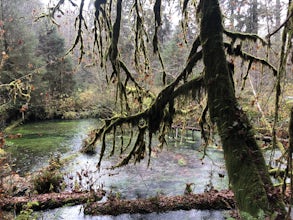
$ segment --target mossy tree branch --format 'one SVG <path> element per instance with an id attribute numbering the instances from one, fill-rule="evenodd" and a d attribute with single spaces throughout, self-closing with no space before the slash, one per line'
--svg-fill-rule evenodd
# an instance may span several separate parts
<path id="1" fill-rule="evenodd" d="M 232 80 L 229 71 L 224 48 L 223 37 L 222 15 L 220 9 L 218 0 L 201 0 L 199 6 L 199 10 L 201 25 L 201 33 L 200 33 L 203 50 L 203 58 L 206 71 L 205 75 L 206 89 L 208 96 L 208 105 L 211 121 L 217 126 L 223 147 L 225 160 L 230 182 L 241 214 L 248 213 L 256 219 L 261 211 L 269 218 L 273 218 L 275 214 L 278 216 L 273 219 L 284 219 L 286 212 L 283 201 L 279 195 L 273 192 L 273 185 L 270 179 L 262 152 L 256 142 L 252 128 L 246 114 L 239 105 L 236 98 Z"/>
<path id="2" fill-rule="evenodd" d="M 275 67 L 270 63 L 266 60 L 262 58 L 254 56 L 246 52 L 245 52 L 241 49 L 241 45 L 237 45 L 235 48 L 231 43 L 224 43 L 225 48 L 227 48 L 227 52 L 229 55 L 238 56 L 242 58 L 244 60 L 249 62 L 251 67 L 251 64 L 254 62 L 259 63 L 263 65 L 268 67 L 269 68 L 273 71 L 273 75 L 276 76 L 278 71 L 277 72 L 277 68 Z"/>
<path id="3" fill-rule="evenodd" d="M 224 29 L 223 33 L 227 36 L 232 39 L 232 42 L 236 42 L 237 38 L 238 39 L 242 41 L 243 41 L 247 40 L 255 42 L 258 40 L 262 43 L 263 46 L 268 45 L 268 42 L 266 40 L 262 38 L 258 35 L 253 33 L 250 33 L 236 32 L 225 29 Z"/>
<path id="4" fill-rule="evenodd" d="M 179 96 L 185 94 L 189 91 L 199 91 L 203 85 L 203 77 L 200 76 L 189 81 L 186 80 L 192 69 L 202 57 L 202 51 L 197 49 L 200 47 L 199 38 L 196 38 L 188 58 L 187 63 L 184 69 L 172 83 L 164 88 L 158 95 L 151 105 L 143 111 L 133 115 L 120 115 L 106 120 L 103 126 L 95 132 L 97 133 L 92 140 L 83 146 L 82 151 L 86 152 L 88 149 L 93 150 L 98 140 L 101 140 L 102 144 L 98 166 L 100 167 L 102 159 L 105 153 L 106 147 L 106 135 L 125 124 L 129 124 L 133 128 L 135 127 L 139 132 L 134 146 L 130 152 L 118 166 L 126 165 L 130 161 L 131 157 L 135 157 L 135 162 L 139 162 L 142 158 L 141 157 L 146 150 L 146 144 L 145 137 L 147 129 L 149 133 L 148 144 L 149 156 L 151 152 L 151 143 L 152 135 L 160 130 L 160 141 L 164 143 L 164 129 L 171 125 L 175 113 L 174 104 L 174 100 Z M 131 79 L 131 74 L 126 67 L 122 65 L 129 76 Z M 181 80 L 185 80 L 185 84 L 179 85 Z M 161 131 L 160 128 L 164 128 Z M 119 63 L 123 64 L 123 62 Z"/>
<path id="5" fill-rule="evenodd" d="M 71 48 L 70 48 L 66 54 L 68 54 L 73 51 L 74 48 L 79 44 L 80 44 L 80 49 L 79 47 L 80 52 L 79 63 L 81 62 L 84 54 L 85 54 L 83 40 L 83 32 L 82 27 L 84 24 L 85 29 L 89 29 L 88 28 L 83 15 L 84 1 L 85 0 L 81 0 L 79 11 L 79 13 L 77 17 L 76 18 L 75 22 L 75 26 L 79 26 L 77 28 L 77 35 L 75 39 L 74 43 Z M 63 1 L 64 3 L 64 0 Z M 54 17 L 54 14 L 53 15 Z"/>
<path id="6" fill-rule="evenodd" d="M 95 146 L 99 139 L 102 143 L 98 165 L 99 167 L 106 151 L 106 137 L 113 132 L 116 136 L 116 131 L 124 125 L 128 125 L 137 132 L 133 145 L 129 144 L 125 147 L 130 148 L 127 154 L 117 166 L 122 166 L 128 163 L 134 158 L 134 162 L 139 162 L 148 150 L 149 158 L 152 149 L 151 144 L 153 134 L 158 134 L 161 143 L 165 142 L 164 135 L 167 128 L 171 123 L 176 113 L 174 104 L 176 97 L 192 90 L 199 90 L 204 86 L 208 94 L 207 109 L 205 109 L 204 114 L 209 110 L 211 121 L 217 125 L 223 146 L 227 168 L 234 193 L 240 210 L 248 213 L 255 217 L 262 211 L 269 217 L 276 213 L 280 219 L 287 213 L 277 192 L 273 191 L 273 186 L 267 171 L 264 158 L 254 138 L 252 127 L 246 115 L 237 102 L 235 95 L 232 78 L 228 68 L 226 53 L 234 56 L 238 56 L 249 62 L 249 67 L 254 61 L 270 67 L 276 76 L 276 68 L 267 61 L 242 51 L 241 44 L 235 46 L 235 42 L 245 40 L 260 41 L 264 46 L 268 43 L 256 35 L 231 32 L 224 30 L 222 24 L 222 14 L 217 0 L 201 0 L 198 9 L 198 18 L 200 18 L 200 37 L 195 39 L 183 70 L 173 82 L 165 87 L 148 106 L 138 112 L 133 113 L 128 105 L 124 109 L 122 104 L 128 104 L 127 86 L 130 81 L 136 88 L 138 92 L 141 88 L 133 75 L 121 60 L 118 46 L 120 35 L 120 27 L 122 12 L 122 0 L 112 1 L 96 1 L 95 42 L 99 49 L 101 57 L 109 60 L 112 66 L 112 78 L 117 78 L 117 96 L 121 101 L 121 114 L 106 120 L 104 124 L 100 129 L 96 130 L 93 139 L 84 147 Z M 143 66 L 148 70 L 148 64 L 146 44 L 142 38 L 145 34 L 142 16 L 138 15 L 142 11 L 141 2 L 138 0 L 134 2 L 136 17 L 135 57 L 136 68 L 139 64 L 139 56 L 142 49 L 145 61 Z M 161 0 L 155 0 L 153 10 L 155 19 L 154 30 L 154 35 L 152 43 L 154 53 L 157 53 L 163 70 L 163 80 L 165 75 L 163 62 L 160 53 L 159 43 L 157 34 L 161 25 Z M 205 69 L 205 75 L 190 80 L 190 75 L 197 62 L 203 58 Z M 116 19 L 113 26 L 111 22 L 112 5 L 116 5 Z M 223 33 L 232 39 L 230 43 L 223 44 Z M 183 12 L 185 13 L 189 0 L 183 0 Z M 114 140 L 110 156 L 115 152 L 115 142 Z M 125 148 L 121 146 L 120 152 L 125 152 Z M 104 34 L 106 41 L 102 41 L 102 34 Z"/>

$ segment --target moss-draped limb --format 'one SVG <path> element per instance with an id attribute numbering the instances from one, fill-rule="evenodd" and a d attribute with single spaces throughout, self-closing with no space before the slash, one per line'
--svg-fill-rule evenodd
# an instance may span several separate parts
<path id="1" fill-rule="evenodd" d="M 159 49 L 158 44 L 158 30 L 161 25 L 162 21 L 161 23 L 161 0 L 156 0 L 154 6 L 153 10 L 155 15 L 155 31 L 153 39 L 153 49 L 154 53 L 157 53 Z"/>
<path id="2" fill-rule="evenodd" d="M 172 117 L 175 112 L 173 108 L 174 99 L 188 91 L 196 90 L 200 90 L 203 85 L 203 77 L 199 76 L 186 82 L 187 77 L 191 73 L 193 68 L 202 57 L 202 51 L 198 49 L 200 46 L 200 41 L 197 37 L 194 42 L 191 50 L 185 67 L 181 73 L 177 77 L 173 82 L 160 92 L 151 105 L 146 109 L 136 114 L 132 115 L 124 115 L 116 116 L 112 118 L 105 120 L 104 125 L 98 130 L 94 131 L 95 135 L 90 141 L 84 143 L 84 145 L 81 150 L 83 152 L 93 151 L 95 144 L 96 146 L 97 141 L 101 139 L 102 145 L 98 167 L 100 165 L 106 149 L 105 136 L 111 132 L 116 127 L 122 126 L 124 124 L 130 124 L 134 127 L 137 127 L 140 120 L 147 122 L 147 127 L 149 131 L 149 143 L 148 147 L 150 156 L 151 149 L 150 145 L 153 133 L 159 132 L 160 124 L 164 129 L 166 126 L 166 124 L 170 124 Z M 126 74 L 134 83 L 136 85 L 134 78 L 131 77 L 132 75 L 123 62 L 119 60 L 120 67 L 124 70 Z M 124 149 L 121 145 L 121 152 L 125 152 L 126 148 L 130 147 L 130 142 Z M 179 84 L 182 80 L 186 83 L 180 85 Z M 164 138 L 160 138 L 160 140 L 164 141 Z M 163 137 L 162 133 L 160 137 Z M 123 163 L 119 165 L 125 165 Z"/>
<path id="3" fill-rule="evenodd" d="M 77 35 L 75 39 L 74 43 L 71 48 L 70 48 L 66 54 L 67 54 L 73 51 L 74 48 L 79 44 L 80 44 L 80 48 L 79 49 L 80 51 L 79 64 L 82 60 L 82 58 L 84 54 L 85 54 L 84 49 L 82 30 L 82 24 L 84 25 L 86 29 L 88 29 L 84 18 L 83 16 L 84 0 L 82 0 L 80 4 L 79 13 L 75 21 L 75 26 L 78 21 Z"/>
<path id="4" fill-rule="evenodd" d="M 210 130 L 210 127 L 208 123 L 207 124 L 207 119 L 206 119 L 208 111 L 208 105 L 206 104 L 201 114 L 199 122 L 201 133 L 201 135 L 204 141 L 204 151 L 203 158 L 207 155 L 206 152 L 208 146 L 209 134 L 207 135 L 204 128 L 205 125 L 208 125 L 208 129 Z"/>
<path id="5" fill-rule="evenodd" d="M 208 95 L 208 104 L 211 120 L 217 125 L 224 151 L 224 156 L 229 177 L 236 200 L 241 213 L 245 212 L 256 218 L 261 213 L 265 213 L 265 215 L 271 217 L 275 215 L 279 219 L 285 218 L 286 211 L 282 201 L 278 194 L 273 189 L 273 185 L 270 179 L 264 159 L 260 149 L 255 140 L 252 128 L 246 115 L 237 102 L 231 77 L 230 77 L 224 49 L 223 36 L 222 17 L 218 1 L 216 0 L 201 0 L 199 6 L 201 33 L 200 33 L 203 50 L 203 58 L 205 66 L 205 78 L 206 88 Z"/>
<path id="6" fill-rule="evenodd" d="M 240 45 L 238 45 L 235 47 L 233 47 L 233 45 L 229 43 L 224 43 L 224 47 L 227 48 L 227 52 L 229 55 L 238 56 L 242 58 L 244 60 L 248 61 L 250 65 L 250 67 L 253 62 L 259 63 L 263 65 L 268 67 L 269 68 L 273 71 L 274 76 L 276 76 L 278 71 L 277 72 L 277 68 L 275 67 L 270 63 L 266 60 L 262 58 L 254 56 L 250 54 L 243 51 L 242 50 Z"/>
<path id="7" fill-rule="evenodd" d="M 183 13 L 185 13 L 185 11 L 186 11 L 189 0 L 184 0 L 182 10 Z"/>
<path id="8" fill-rule="evenodd" d="M 126 75 L 126 82 L 130 79 L 133 83 L 134 83 L 135 87 L 140 88 L 138 89 L 142 90 L 142 88 L 136 81 L 133 76 L 133 75 L 127 67 L 125 63 L 121 60 L 119 60 L 119 64 L 121 68 L 122 68 Z M 127 84 L 128 83 L 126 83 L 124 85 L 126 88 Z"/>
<path id="9" fill-rule="evenodd" d="M 181 85 L 177 88 L 174 91 L 172 95 L 172 99 L 174 99 L 179 96 L 188 94 L 189 91 L 195 90 L 196 92 L 200 92 L 200 91 L 204 84 L 203 81 L 203 76 L 199 76 Z"/>
<path id="10" fill-rule="evenodd" d="M 155 31 L 153 39 L 153 50 L 154 54 L 157 54 L 159 59 L 160 65 L 161 63 L 163 77 L 162 77 L 164 85 L 166 82 L 166 74 L 167 76 L 165 69 L 164 64 L 160 51 L 159 46 L 158 33 L 159 29 L 162 24 L 161 13 L 161 0 L 156 0 L 154 6 L 153 10 L 155 15 Z"/>
<path id="11" fill-rule="evenodd" d="M 291 7 L 291 10 L 289 10 L 289 12 L 287 16 L 287 17 L 283 23 L 272 32 L 267 34 L 266 38 L 269 39 L 275 34 L 279 32 L 284 26 L 287 26 L 287 23 L 290 22 L 290 18 L 292 20 L 293 15 L 293 11 Z M 292 8 L 293 6 L 291 6 Z"/>
<path id="12" fill-rule="evenodd" d="M 115 129 L 114 128 L 121 126 L 124 124 L 129 124 L 133 127 L 137 127 L 139 131 L 136 142 L 131 151 L 123 160 L 123 161 L 116 166 L 122 166 L 127 164 L 131 158 L 131 157 L 135 157 L 135 161 L 139 162 L 145 150 L 146 150 L 144 140 L 143 140 L 145 133 L 147 127 L 149 131 L 149 143 L 151 142 L 152 134 L 158 131 L 162 123 L 168 123 L 168 121 L 164 121 L 166 113 L 165 110 L 167 105 L 174 102 L 172 101 L 180 95 L 183 95 L 186 91 L 194 89 L 198 89 L 198 90 L 202 87 L 203 77 L 201 76 L 192 80 L 180 86 L 174 91 L 175 86 L 173 84 L 168 86 L 158 95 L 156 99 L 151 106 L 144 111 L 133 115 L 127 116 L 117 116 L 110 119 L 105 120 L 104 125 L 99 129 L 95 133 L 94 138 L 81 150 L 84 151 L 88 148 L 92 149 L 95 145 L 97 141 L 101 139 L 102 143 L 98 165 L 98 167 L 100 166 L 106 149 L 106 141 L 105 136 Z M 142 122 L 147 124 L 142 126 L 140 124 L 141 120 Z M 173 118 L 169 114 L 168 119 Z M 149 145 L 148 149 L 151 150 Z M 169 108 L 169 113 L 171 111 Z M 130 145 L 126 146 L 129 147 Z"/>
<path id="13" fill-rule="evenodd" d="M 135 0 L 134 5 L 136 21 L 135 28 L 136 26 L 135 33 L 135 41 L 134 60 L 135 66 L 138 72 L 140 72 L 140 67 L 141 63 L 144 63 L 145 67 L 145 72 L 149 71 L 149 64 L 150 62 L 147 54 L 148 54 L 146 43 L 147 42 L 149 41 L 149 37 L 146 30 L 144 26 L 144 20 L 143 16 L 140 15 L 144 13 L 143 10 L 141 1 L 137 0 Z M 141 53 L 143 57 L 143 60 L 141 60 Z"/>
<path id="14" fill-rule="evenodd" d="M 93 139 L 85 145 L 81 151 L 86 152 L 86 149 L 93 149 L 93 148 L 98 140 L 102 140 L 102 146 L 101 148 L 99 161 L 97 166 L 100 167 L 103 158 L 105 153 L 106 147 L 106 135 L 115 130 L 115 128 L 123 125 L 124 124 L 128 124 L 140 131 L 139 132 L 135 143 L 130 153 L 115 167 L 126 165 L 130 160 L 133 156 L 135 158 L 135 162 L 139 162 L 142 158 L 143 154 L 146 150 L 146 144 L 144 140 L 147 128 L 149 132 L 149 142 L 151 144 L 152 134 L 158 132 L 161 125 L 166 126 L 171 124 L 170 119 L 171 121 L 175 112 L 173 109 L 173 103 L 175 98 L 179 96 L 187 93 L 187 91 L 198 90 L 202 89 L 203 83 L 203 76 L 200 76 L 187 82 L 179 86 L 175 90 L 175 84 L 172 84 L 166 87 L 157 97 L 150 107 L 143 111 L 133 115 L 129 115 L 125 116 L 120 115 L 109 119 L 106 119 L 103 126 L 95 132 L 95 135 Z M 150 154 L 151 149 L 149 143 L 148 149 Z M 169 108 L 166 112 L 166 108 L 169 104 Z M 129 147 L 130 145 L 126 146 Z"/>
<path id="15" fill-rule="evenodd" d="M 65 3 L 65 0 L 61 0 L 57 1 L 57 2 L 54 7 L 50 7 L 48 13 L 43 13 L 36 17 L 35 20 L 36 21 L 37 21 L 42 18 L 47 17 L 51 20 L 53 24 L 55 24 L 59 26 L 59 25 L 55 19 L 54 17 L 55 17 L 56 12 L 58 12 L 62 14 L 63 16 L 64 14 L 65 13 L 61 10 L 61 6 Z M 77 4 L 72 1 L 73 0 L 68 0 L 72 6 L 77 7 Z"/>
<path id="16" fill-rule="evenodd" d="M 264 39 L 257 35 L 258 34 L 250 33 L 236 32 L 225 29 L 223 31 L 228 37 L 232 39 L 233 43 L 234 42 L 238 39 L 242 40 L 240 41 L 247 40 L 248 40 L 256 42 L 258 40 L 264 45 L 262 46 L 268 45 L 268 42 Z"/>

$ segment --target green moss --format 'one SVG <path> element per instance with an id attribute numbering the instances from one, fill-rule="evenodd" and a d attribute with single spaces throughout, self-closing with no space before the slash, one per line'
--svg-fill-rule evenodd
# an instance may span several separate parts
<path id="1" fill-rule="evenodd" d="M 187 161 L 183 158 L 179 158 L 181 159 L 178 159 L 178 165 L 181 166 L 186 166 L 187 165 Z"/>
<path id="2" fill-rule="evenodd" d="M 273 185 L 269 177 L 263 156 L 253 137 L 251 127 L 246 114 L 240 107 L 236 100 L 235 93 L 233 86 L 233 80 L 229 72 L 226 59 L 223 42 L 223 34 L 222 19 L 218 1 L 216 0 L 201 0 L 199 7 L 201 14 L 201 41 L 203 44 L 203 54 L 206 73 L 205 80 L 207 85 L 208 99 L 208 105 L 212 122 L 217 125 L 223 146 L 226 165 L 229 177 L 239 210 L 244 213 L 248 213 L 255 218 L 262 212 L 267 216 L 271 216 L 274 211 L 278 212 L 280 216 L 284 217 L 286 213 L 284 205 L 281 198 L 276 197 L 273 202 L 269 200 L 268 196 Z"/>

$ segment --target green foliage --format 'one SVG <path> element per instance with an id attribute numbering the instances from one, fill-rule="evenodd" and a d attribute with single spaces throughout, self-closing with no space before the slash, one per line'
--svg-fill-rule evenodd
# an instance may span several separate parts
<path id="1" fill-rule="evenodd" d="M 33 213 L 33 209 L 31 209 L 35 206 L 39 206 L 39 203 L 36 201 L 31 201 L 33 202 L 29 202 L 25 205 L 24 205 L 23 209 L 20 213 L 15 219 L 16 220 L 34 220 L 38 219 L 38 215 L 35 213 Z"/>
<path id="2" fill-rule="evenodd" d="M 46 72 L 43 76 L 43 80 L 44 80 L 48 83 L 43 85 L 43 91 L 50 92 L 48 93 L 54 97 L 52 98 L 65 94 L 70 95 L 73 91 L 75 83 L 73 77 L 72 65 L 69 57 L 65 57 L 65 45 L 64 40 L 59 35 L 55 26 L 50 26 L 46 23 L 44 28 L 39 35 L 39 43 L 38 50 L 37 54 L 41 55 L 46 63 L 47 63 L 46 68 Z"/>
<path id="3" fill-rule="evenodd" d="M 43 169 L 34 177 L 33 182 L 34 188 L 39 194 L 53 192 L 58 192 L 61 190 L 63 181 L 63 175 L 60 171 L 61 166 L 60 157 L 61 156 L 57 156 L 55 157 L 51 157 L 49 162 L 49 166 Z"/>
<path id="4" fill-rule="evenodd" d="M 261 220 L 266 219 L 266 216 L 263 210 L 259 210 L 258 214 L 255 217 L 250 214 L 246 212 L 240 212 L 241 218 L 241 219 L 246 220 Z M 269 218 L 272 219 L 276 219 L 274 218 Z"/>
<path id="5" fill-rule="evenodd" d="M 187 162 L 185 158 L 182 157 L 178 159 L 178 165 L 181 166 L 186 166 L 187 164 Z"/>
<path id="6" fill-rule="evenodd" d="M 40 4 L 36 0 L 30 1 L 25 0 L 20 2 L 16 0 L 12 0 L 10 1 L 1 1 L 0 11 L 1 15 L 1 29 L 0 44 L 1 48 L 0 83 L 1 92 L 0 99 L 0 116 L 1 123 L 4 123 L 7 118 L 17 115 L 22 116 L 19 112 L 20 107 L 30 101 L 30 94 L 33 90 L 32 81 L 34 77 L 32 73 L 36 67 L 40 65 L 40 59 L 34 55 L 38 42 L 34 31 L 38 27 L 32 23 L 34 17 L 30 17 L 32 8 L 31 5 L 37 6 Z M 18 99 L 16 103 L 16 98 Z"/>
<path id="7" fill-rule="evenodd" d="M 68 111 L 70 112 L 65 112 L 63 115 L 63 119 L 70 120 L 78 119 L 79 118 L 79 114 L 77 112 L 73 111 Z"/>
<path id="8" fill-rule="evenodd" d="M 44 170 L 39 173 L 37 177 L 33 179 L 34 188 L 39 194 L 53 192 L 58 192 L 60 188 L 63 179 L 63 175 L 60 172 L 55 170 L 55 171 Z"/>

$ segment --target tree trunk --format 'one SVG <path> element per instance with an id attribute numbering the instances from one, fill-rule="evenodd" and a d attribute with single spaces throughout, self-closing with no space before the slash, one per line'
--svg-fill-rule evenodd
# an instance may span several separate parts
<path id="1" fill-rule="evenodd" d="M 125 213 L 139 213 L 143 214 L 155 212 L 162 212 L 180 210 L 192 210 L 190 209 L 207 210 L 211 209 L 216 210 L 229 210 L 235 208 L 235 204 L 233 194 L 231 191 L 212 191 L 201 194 L 191 194 L 171 197 L 161 196 L 152 197 L 152 198 L 132 200 L 125 200 L 113 199 L 103 203 L 99 202 L 91 203 L 86 204 L 84 211 L 86 215 L 119 215 Z"/>
<path id="2" fill-rule="evenodd" d="M 276 0 L 275 8 L 274 12 L 276 21 L 275 28 L 279 28 L 281 24 L 281 9 L 280 11 L 281 5 L 280 0 Z M 279 42 L 280 40 L 280 32 L 277 32 L 275 36 L 276 36 L 276 41 Z"/>
<path id="3" fill-rule="evenodd" d="M 256 0 L 252 0 L 250 8 L 249 28 L 248 28 L 247 32 L 252 33 L 256 33 L 257 35 L 258 31 L 258 11 L 257 7 L 258 5 L 258 1 Z"/>
<path id="4" fill-rule="evenodd" d="M 241 108 L 237 102 L 234 91 L 232 81 L 227 65 L 226 57 L 223 45 L 223 36 L 222 17 L 218 2 L 217 0 L 201 0 L 199 7 L 201 22 L 201 31 L 200 35 L 203 48 L 203 52 L 205 68 L 205 82 L 208 94 L 208 105 L 212 122 L 216 124 L 220 135 L 224 151 L 224 155 L 227 169 L 232 189 L 241 215 L 245 218 L 247 214 L 254 217 L 267 216 L 282 220 L 286 214 L 285 206 L 279 195 L 279 192 L 275 190 L 269 176 L 263 155 L 257 144 L 250 124 L 245 113 Z"/>
<path id="5" fill-rule="evenodd" d="M 30 209 L 36 211 L 41 210 L 52 209 L 61 207 L 65 205 L 73 205 L 82 204 L 92 201 L 90 202 L 100 201 L 106 193 L 102 190 L 94 193 L 92 192 L 80 192 L 70 193 L 72 192 L 52 193 L 35 195 L 30 197 L 29 196 L 17 197 L 0 197 L 0 211 L 9 211 L 13 210 L 19 212 L 26 209 L 26 204 L 31 203 Z"/>

